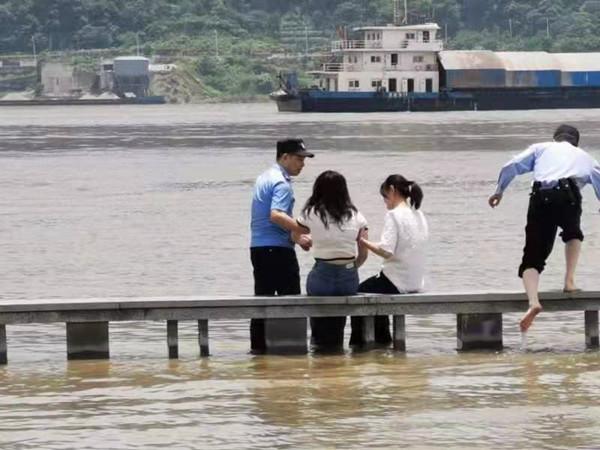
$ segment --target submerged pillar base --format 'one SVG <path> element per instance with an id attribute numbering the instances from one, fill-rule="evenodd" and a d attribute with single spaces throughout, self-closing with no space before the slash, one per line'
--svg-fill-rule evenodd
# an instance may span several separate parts
<path id="1" fill-rule="evenodd" d="M 169 359 L 178 359 L 178 321 L 174 320 L 167 320 L 167 343 L 168 349 Z"/>
<path id="2" fill-rule="evenodd" d="M 599 327 L 599 315 L 598 311 L 585 311 L 585 329 L 586 349 L 596 349 L 600 348 Z"/>
<path id="3" fill-rule="evenodd" d="M 403 314 L 398 316 L 393 316 L 393 342 L 394 350 L 401 352 L 406 352 L 406 336 L 405 317 Z"/>
<path id="4" fill-rule="evenodd" d="M 198 341 L 200 353 L 200 357 L 206 357 L 210 356 L 209 345 L 209 333 L 208 320 L 204 319 L 202 320 L 198 320 Z"/>
<path id="5" fill-rule="evenodd" d="M 0 324 L 0 365 L 4 365 L 7 364 L 7 344 L 6 331 L 6 327 L 4 324 Z"/>
<path id="6" fill-rule="evenodd" d="M 270 354 L 305 354 L 308 352 L 307 339 L 307 318 L 293 318 L 291 319 L 264 319 L 264 326 L 265 353 Z"/>
<path id="7" fill-rule="evenodd" d="M 109 322 L 85 322 L 83 323 L 66 323 L 67 347 L 67 358 L 70 360 L 93 359 L 109 359 Z"/>
<path id="8" fill-rule="evenodd" d="M 498 313 L 491 313 L 487 314 L 457 314 L 457 348 L 460 351 L 477 350 L 500 350 L 503 348 L 502 319 L 502 314 Z"/>

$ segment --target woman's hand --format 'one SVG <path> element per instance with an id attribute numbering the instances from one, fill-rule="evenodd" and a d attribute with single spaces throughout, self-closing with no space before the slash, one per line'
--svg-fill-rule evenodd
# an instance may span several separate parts
<path id="1" fill-rule="evenodd" d="M 357 239 L 357 241 L 359 245 L 364 245 L 364 241 L 367 240 L 368 240 L 369 237 L 367 228 L 362 228 L 359 232 Z"/>
<path id="2" fill-rule="evenodd" d="M 299 245 L 304 251 L 309 251 L 313 244 L 311 236 L 308 234 L 298 234 L 294 233 L 293 232 L 292 237 L 295 243 Z"/>

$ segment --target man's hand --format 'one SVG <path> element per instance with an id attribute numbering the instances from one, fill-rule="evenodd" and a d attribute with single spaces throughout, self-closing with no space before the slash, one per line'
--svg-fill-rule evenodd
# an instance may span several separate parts
<path id="1" fill-rule="evenodd" d="M 502 199 L 502 194 L 492 194 L 494 195 L 490 196 L 488 202 L 490 207 L 494 208 L 498 206 L 500 203 Z"/>
<path id="2" fill-rule="evenodd" d="M 312 239 L 310 235 L 306 234 L 303 234 L 298 236 L 295 240 L 296 244 L 297 244 L 305 251 L 309 251 L 312 246 Z"/>

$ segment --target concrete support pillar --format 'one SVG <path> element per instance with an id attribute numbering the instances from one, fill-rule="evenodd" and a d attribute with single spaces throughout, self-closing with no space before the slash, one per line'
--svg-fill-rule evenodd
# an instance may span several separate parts
<path id="1" fill-rule="evenodd" d="M 174 320 L 167 320 L 167 340 L 169 359 L 178 359 L 178 321 Z"/>
<path id="2" fill-rule="evenodd" d="M 363 347 L 368 348 L 374 346 L 375 342 L 375 316 L 363 316 L 359 319 L 362 321 L 362 334 L 361 339 Z"/>
<path id="3" fill-rule="evenodd" d="M 307 341 L 307 318 L 293 318 L 291 319 L 265 319 L 265 326 L 264 330 L 266 353 L 273 354 L 306 354 L 308 350 Z"/>
<path id="4" fill-rule="evenodd" d="M 600 348 L 599 331 L 599 315 L 598 311 L 585 311 L 585 330 L 586 348 L 591 349 L 596 349 Z"/>
<path id="5" fill-rule="evenodd" d="M 67 347 L 67 358 L 70 360 L 87 359 L 109 359 L 109 322 L 85 322 L 83 323 L 66 323 Z"/>
<path id="6" fill-rule="evenodd" d="M 406 351 L 406 339 L 405 318 L 404 314 L 399 316 L 393 316 L 393 340 L 394 350 L 403 352 Z"/>
<path id="7" fill-rule="evenodd" d="M 7 364 L 7 344 L 6 331 L 6 327 L 4 324 L 0 324 L 0 365 L 4 365 Z"/>
<path id="8" fill-rule="evenodd" d="M 200 357 L 209 357 L 209 337 L 208 320 L 198 320 L 198 338 L 200 353 Z"/>
<path id="9" fill-rule="evenodd" d="M 488 314 L 457 314 L 457 349 L 460 351 L 485 349 L 498 350 L 503 349 L 502 318 L 502 314 L 498 313 L 492 313 Z"/>

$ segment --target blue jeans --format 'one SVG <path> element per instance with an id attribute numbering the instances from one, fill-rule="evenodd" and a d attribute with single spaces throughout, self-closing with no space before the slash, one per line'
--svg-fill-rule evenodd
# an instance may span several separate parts
<path id="1" fill-rule="evenodd" d="M 342 265 L 336 265 L 321 261 L 317 261 L 308 275 L 306 288 L 308 296 L 343 296 L 356 295 L 359 284 L 358 270 L 351 262 L 349 267 Z M 317 349 L 326 350 L 335 350 L 343 348 L 343 334 L 346 321 L 346 316 L 338 317 L 311 318 L 311 342 Z"/>

